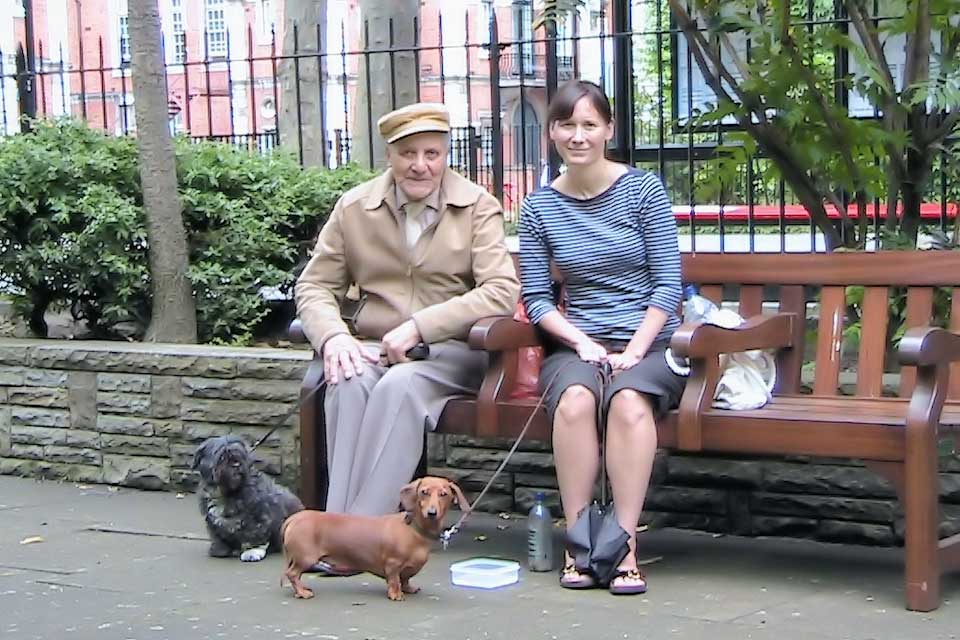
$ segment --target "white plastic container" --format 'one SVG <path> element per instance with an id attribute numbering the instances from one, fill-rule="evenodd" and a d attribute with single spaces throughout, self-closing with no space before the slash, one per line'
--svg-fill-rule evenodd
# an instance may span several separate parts
<path id="1" fill-rule="evenodd" d="M 452 564 L 450 568 L 452 581 L 454 585 L 490 589 L 496 588 L 516 583 L 519 579 L 519 563 L 513 561 L 485 558 L 474 558 Z"/>

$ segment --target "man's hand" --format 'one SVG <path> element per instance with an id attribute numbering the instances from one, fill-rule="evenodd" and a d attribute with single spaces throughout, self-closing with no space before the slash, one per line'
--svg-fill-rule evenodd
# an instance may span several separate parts
<path id="1" fill-rule="evenodd" d="M 421 336 L 415 323 L 411 320 L 407 321 L 385 334 L 381 342 L 381 364 L 395 364 L 409 361 L 406 352 L 421 341 Z"/>
<path id="2" fill-rule="evenodd" d="M 349 334 L 339 334 L 330 338 L 323 346 L 324 378 L 328 384 L 337 384 L 341 378 L 348 379 L 363 373 L 363 362 L 377 363 L 377 357 L 364 350 L 361 344 Z"/>

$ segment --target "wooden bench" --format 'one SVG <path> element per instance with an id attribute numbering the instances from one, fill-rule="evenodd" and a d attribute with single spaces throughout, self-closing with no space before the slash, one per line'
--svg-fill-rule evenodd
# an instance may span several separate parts
<path id="1" fill-rule="evenodd" d="M 903 508 L 905 521 L 905 585 L 907 609 L 926 611 L 939 607 L 941 573 L 960 567 L 960 535 L 939 541 L 938 460 L 943 436 L 956 437 L 960 420 L 960 369 L 950 376 L 951 363 L 960 359 L 960 296 L 950 297 L 949 331 L 931 327 L 935 288 L 960 285 L 960 252 L 881 252 L 817 254 L 700 254 L 683 256 L 684 281 L 701 285 L 701 293 L 714 300 L 739 301 L 739 314 L 750 319 L 738 330 L 684 324 L 671 341 L 675 351 L 690 358 L 693 370 L 679 408 L 658 423 L 659 447 L 678 451 L 781 456 L 794 455 L 857 459 L 893 483 Z M 485 437 L 516 438 L 537 398 L 510 399 L 519 348 L 539 344 L 537 329 L 506 318 L 490 318 L 475 325 L 469 339 L 472 347 L 491 352 L 491 365 L 478 395 L 448 402 L 437 432 Z M 719 374 L 718 354 L 766 347 L 777 351 L 778 379 L 773 401 L 761 409 L 735 412 L 713 409 L 711 402 Z M 322 507 L 327 485 L 322 400 L 316 393 L 301 410 L 301 495 L 307 505 Z M 846 286 L 863 285 L 862 326 L 853 395 L 840 394 L 843 330 L 848 320 Z M 816 343 L 812 389 L 805 389 L 801 381 L 807 310 L 809 301 L 817 302 Z M 888 316 L 892 298 L 906 293 L 906 325 L 911 328 L 900 342 L 896 357 L 888 358 Z M 550 440 L 550 427 L 541 409 L 527 434 L 530 439 Z M 323 366 L 317 359 L 304 378 L 301 394 L 310 394 L 320 381 Z M 898 397 L 883 397 L 883 372 L 900 371 Z"/>

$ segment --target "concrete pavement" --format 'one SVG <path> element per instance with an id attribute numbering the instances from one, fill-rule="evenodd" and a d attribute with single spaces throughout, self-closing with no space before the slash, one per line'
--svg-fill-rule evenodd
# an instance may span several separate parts
<path id="1" fill-rule="evenodd" d="M 438 549 L 415 581 L 423 590 L 403 603 L 388 602 L 383 581 L 367 575 L 350 578 L 306 578 L 318 595 L 311 601 L 295 601 L 289 588 L 280 589 L 281 557 L 273 554 L 257 565 L 207 558 L 204 530 L 193 496 L 0 477 L 0 638 L 80 639 L 317 638 L 329 640 L 412 639 L 477 640 L 507 638 L 579 639 L 666 638 L 729 640 L 786 638 L 807 639 L 958 638 L 960 626 L 960 575 L 945 580 L 945 605 L 929 615 L 903 610 L 900 550 L 841 546 L 794 540 L 722 537 L 671 530 L 648 532 L 640 539 L 651 589 L 647 595 L 615 598 L 603 591 L 570 592 L 556 586 L 557 575 L 522 572 L 519 584 L 490 592 L 451 586 L 448 565 L 463 558 L 487 556 L 524 560 L 525 521 L 478 514 L 445 552 Z M 20 544 L 35 535 L 43 541 Z"/>

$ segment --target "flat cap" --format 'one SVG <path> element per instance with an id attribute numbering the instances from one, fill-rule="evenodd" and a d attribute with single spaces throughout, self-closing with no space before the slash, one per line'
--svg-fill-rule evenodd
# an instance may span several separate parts
<path id="1" fill-rule="evenodd" d="M 450 129 L 450 118 L 449 113 L 445 105 L 437 103 L 415 103 L 387 113 L 378 120 L 378 128 L 383 138 L 388 144 L 410 135 L 426 132 L 435 132 L 448 133 Z"/>

